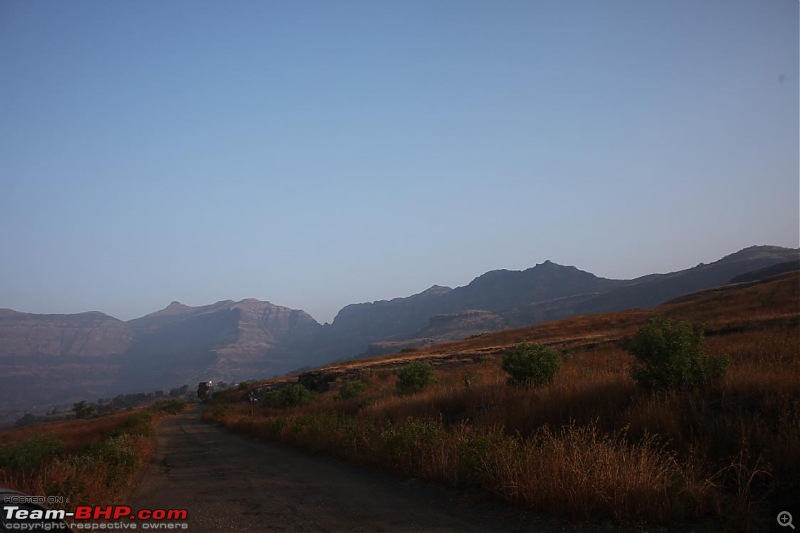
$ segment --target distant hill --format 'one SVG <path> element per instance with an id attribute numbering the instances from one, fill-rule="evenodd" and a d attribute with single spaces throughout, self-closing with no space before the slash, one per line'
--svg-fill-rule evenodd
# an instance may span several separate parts
<path id="1" fill-rule="evenodd" d="M 2 309 L 0 313 L 0 421 L 23 411 L 43 413 L 44 409 L 63 402 L 69 398 L 96 397 L 113 388 L 117 382 L 120 361 L 132 341 L 133 332 L 126 323 L 98 312 L 92 312 L 68 315 L 62 314 L 31 314 Z"/>
<path id="2" fill-rule="evenodd" d="M 99 312 L 89 312 L 77 314 L 40 314 L 22 313 L 7 309 L 0 309 L 0 357 L 23 355 L 51 357 L 93 357 L 124 353 L 129 345 L 132 337 L 132 332 L 126 323 Z"/>
<path id="3" fill-rule="evenodd" d="M 682 295 L 729 283 L 737 276 L 788 261 L 797 260 L 800 254 L 799 250 L 770 246 L 754 246 L 724 257 L 718 261 L 707 264 L 700 264 L 692 268 L 665 274 L 652 274 L 629 280 L 621 286 L 589 298 L 574 298 L 529 305 L 509 311 L 506 315 L 511 325 L 518 327 L 537 322 L 574 315 L 615 311 L 655 306 Z"/>
<path id="4" fill-rule="evenodd" d="M 238 301 L 227 300 L 194 308 L 175 301 L 163 309 L 126 323 L 98 312 L 69 315 L 37 315 L 0 308 L 0 419 L 80 400 L 131 392 L 165 389 L 209 379 L 230 381 L 271 376 L 365 354 L 374 354 L 431 344 L 583 314 L 653 306 L 682 295 L 754 276 L 768 276 L 796 265 L 800 256 L 797 249 L 762 246 L 747 248 L 709 264 L 667 274 L 654 274 L 631 280 L 605 279 L 581 270 L 548 261 L 522 271 L 495 270 L 479 276 L 466 286 L 453 289 L 436 285 L 410 297 L 348 305 L 339 312 L 332 324 L 320 325 L 308 313 L 253 299 Z"/>
<path id="5" fill-rule="evenodd" d="M 381 372 L 394 371 L 411 361 L 423 361 L 452 368 L 462 366 L 466 368 L 477 362 L 488 359 L 496 360 L 504 351 L 520 342 L 541 343 L 572 352 L 593 351 L 600 345 L 614 343 L 631 336 L 655 313 L 676 320 L 685 320 L 705 326 L 707 336 L 747 331 L 779 330 L 783 336 L 800 323 L 800 271 L 790 272 L 754 281 L 723 285 L 684 295 L 655 307 L 577 316 L 519 328 L 508 329 L 417 349 L 334 363 L 318 369 L 318 376 L 329 376 L 341 382 L 359 378 L 365 372 Z M 265 383 L 296 382 L 296 378 L 279 378 Z"/>
<path id="6" fill-rule="evenodd" d="M 679 296 L 728 283 L 737 276 L 767 268 L 785 269 L 800 256 L 799 250 L 770 246 L 754 246 L 729 255 L 715 262 L 667 274 L 653 274 L 630 280 L 607 280 L 576 269 L 548 262 L 522 272 L 495 271 L 481 276 L 466 287 L 453 290 L 452 293 L 469 290 L 475 295 L 472 301 L 462 300 L 465 309 L 493 310 L 492 323 L 508 328 L 515 328 L 571 316 L 656 306 Z M 408 346 L 412 347 L 427 346 L 446 339 L 463 338 L 488 331 L 485 325 L 468 316 L 461 318 L 458 314 L 447 317 L 431 317 L 429 324 L 412 335 L 399 335 L 391 339 L 372 343 L 368 354 L 373 355 Z M 493 301 L 517 304 L 503 308 L 492 306 L 491 295 L 505 295 Z M 547 290 L 525 292 L 518 289 L 527 284 L 528 288 L 547 286 Z M 515 289 L 526 296 L 515 300 L 510 295 Z M 514 284 L 512 280 L 522 279 L 524 274 L 526 284 Z M 458 331 L 459 337 L 447 335 L 451 331 Z M 470 304 L 481 299 L 483 306 Z"/>
<path id="7" fill-rule="evenodd" d="M 763 268 L 754 271 L 739 275 L 730 280 L 730 283 L 738 283 L 762 280 L 793 271 L 800 270 L 800 258 L 796 258 L 795 260 L 780 263 Z"/>
<path id="8" fill-rule="evenodd" d="M 164 309 L 127 323 L 97 312 L 68 315 L 37 315 L 0 309 L 0 419 L 21 416 L 22 412 L 41 411 L 42 406 L 67 405 L 79 400 L 114 396 L 118 394 L 169 388 L 209 379 L 233 381 L 246 377 L 279 375 L 317 361 L 311 357 L 321 326 L 305 312 L 250 299 L 237 302 L 228 300 L 201 307 L 190 307 L 174 302 Z"/>
<path id="9" fill-rule="evenodd" d="M 432 338 L 425 345 L 436 339 L 457 338 L 483 332 L 489 327 L 500 329 L 509 325 L 504 316 L 497 317 L 497 312 L 534 302 L 545 302 L 578 295 L 588 298 L 625 285 L 626 281 L 601 278 L 571 266 L 567 267 L 547 261 L 523 271 L 495 270 L 477 277 L 468 285 L 454 289 L 435 286 L 421 293 L 404 298 L 345 306 L 337 315 L 328 332 L 334 346 L 345 354 L 361 353 L 369 344 L 381 341 L 397 341 L 407 339 L 417 339 L 422 335 Z M 483 321 L 475 321 L 475 314 L 463 314 L 467 311 L 486 311 L 496 313 L 489 326 Z M 458 317 L 443 318 L 438 315 L 461 314 L 462 324 L 456 324 Z M 444 334 L 440 327 L 450 328 L 452 334 Z M 424 328 L 428 331 L 428 336 L 421 333 Z M 489 315 L 483 314 L 485 320 Z"/>
<path id="10" fill-rule="evenodd" d="M 130 386 L 141 388 L 156 382 L 171 383 L 183 380 L 191 383 L 210 378 L 230 381 L 253 375 L 280 374 L 306 364 L 305 354 L 313 347 L 322 327 L 308 313 L 253 299 L 248 299 L 238 302 L 228 300 L 201 307 L 189 307 L 174 301 L 165 309 L 128 322 L 135 335 L 127 353 L 125 369 L 131 380 Z"/>
<path id="11" fill-rule="evenodd" d="M 753 246 L 729 255 L 713 263 L 697 265 L 693 268 L 667 274 L 654 274 L 635 279 L 630 285 L 597 297 L 580 308 L 580 313 L 613 311 L 630 308 L 654 306 L 679 296 L 712 287 L 728 283 L 737 276 L 787 261 L 796 260 L 799 254 L 798 250 L 772 246 Z"/>

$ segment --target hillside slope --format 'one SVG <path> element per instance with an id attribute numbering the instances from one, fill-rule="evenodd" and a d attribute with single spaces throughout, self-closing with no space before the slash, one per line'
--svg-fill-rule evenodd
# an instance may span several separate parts
<path id="1" fill-rule="evenodd" d="M 339 381 L 355 378 L 366 372 L 381 372 L 399 367 L 415 360 L 425 361 L 437 366 L 453 366 L 468 365 L 488 359 L 496 359 L 505 350 L 521 342 L 538 343 L 554 346 L 561 350 L 591 351 L 606 344 L 614 344 L 633 335 L 654 313 L 676 320 L 684 320 L 705 325 L 706 332 L 711 335 L 752 330 L 796 328 L 800 322 L 800 272 L 796 271 L 757 281 L 725 285 L 683 296 L 655 307 L 570 317 L 530 326 L 488 333 L 465 339 L 437 344 L 409 351 L 398 352 L 341 362 L 322 367 L 315 372 L 336 376 Z M 289 376 L 264 383 L 293 381 L 294 377 Z"/>
<path id="2" fill-rule="evenodd" d="M 453 289 L 437 286 L 410 297 L 345 306 L 332 324 L 320 325 L 308 313 L 253 299 L 238 301 L 227 300 L 195 308 L 175 302 L 161 310 L 126 323 L 98 312 L 69 315 L 38 315 L 0 309 L 0 403 L 5 410 L 0 419 L 16 418 L 28 411 L 40 412 L 58 404 L 124 393 L 169 388 L 208 379 L 231 381 L 281 374 L 304 367 L 313 367 L 367 353 L 372 355 L 429 345 L 581 314 L 645 307 L 691 292 L 723 284 L 735 276 L 797 260 L 798 250 L 762 246 L 745 249 L 715 262 L 674 273 L 649 275 L 633 280 L 614 280 L 601 278 L 571 266 L 562 266 L 548 261 L 523 271 L 496 270 L 479 276 L 468 285 Z"/>
<path id="3" fill-rule="evenodd" d="M 370 355 L 395 350 L 405 346 L 418 347 L 458 337 L 447 335 L 451 332 L 457 332 L 462 338 L 492 330 L 486 324 L 501 323 L 509 329 L 571 316 L 656 306 L 676 297 L 728 283 L 734 278 L 750 272 L 798 260 L 798 250 L 769 246 L 754 246 L 729 255 L 715 262 L 667 274 L 654 274 L 626 281 L 597 279 L 596 292 L 590 292 L 592 286 L 588 284 L 581 286 L 587 290 L 561 291 L 559 297 L 530 300 L 525 304 L 514 307 L 494 310 L 494 316 L 478 323 L 470 316 L 433 317 L 427 327 L 411 335 L 392 342 L 378 342 L 371 345 Z M 569 271 L 575 268 L 545 263 L 549 270 L 558 272 L 561 279 L 577 273 Z"/>
<path id="4" fill-rule="evenodd" d="M 228 300 L 202 307 L 191 307 L 175 302 L 162 310 L 128 322 L 134 333 L 134 340 L 127 354 L 126 367 L 135 387 L 151 386 L 155 383 L 173 383 L 177 380 L 192 382 L 208 379 L 221 380 L 235 380 L 245 376 L 263 374 L 280 374 L 305 365 L 304 351 L 313 346 L 321 326 L 307 313 L 254 299 L 247 299 L 237 302 Z"/>

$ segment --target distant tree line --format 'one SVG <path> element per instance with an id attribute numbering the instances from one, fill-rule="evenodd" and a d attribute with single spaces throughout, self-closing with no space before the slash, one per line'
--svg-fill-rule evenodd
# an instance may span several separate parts
<path id="1" fill-rule="evenodd" d="M 73 404 L 72 411 L 77 419 L 85 419 L 119 410 L 141 406 L 151 403 L 155 400 L 170 398 L 187 398 L 191 397 L 188 384 L 170 389 L 166 394 L 162 389 L 146 393 L 121 394 L 111 398 L 100 398 L 93 402 L 82 400 Z M 15 427 L 22 427 L 53 420 L 48 416 L 38 416 L 31 413 L 27 413 L 15 421 Z M 57 415 L 59 411 L 54 408 L 49 415 Z"/>

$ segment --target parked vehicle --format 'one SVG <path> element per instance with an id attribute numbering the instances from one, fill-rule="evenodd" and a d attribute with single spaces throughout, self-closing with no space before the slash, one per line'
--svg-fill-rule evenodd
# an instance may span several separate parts
<path id="1" fill-rule="evenodd" d="M 212 393 L 212 381 L 205 381 L 198 384 L 197 393 L 198 398 L 202 401 L 210 398 Z"/>

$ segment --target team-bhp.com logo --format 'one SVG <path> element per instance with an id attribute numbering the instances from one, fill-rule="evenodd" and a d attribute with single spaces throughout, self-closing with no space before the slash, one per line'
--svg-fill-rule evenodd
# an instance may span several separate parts
<path id="1" fill-rule="evenodd" d="M 53 531 L 100 530 L 188 530 L 188 511 L 184 509 L 146 509 L 134 510 L 130 507 L 122 505 L 110 506 L 97 506 L 79 505 L 71 512 L 59 509 L 49 509 L 45 506 L 43 497 L 24 495 L 16 492 L 0 489 L 0 533 L 9 533 L 19 531 Z"/>

